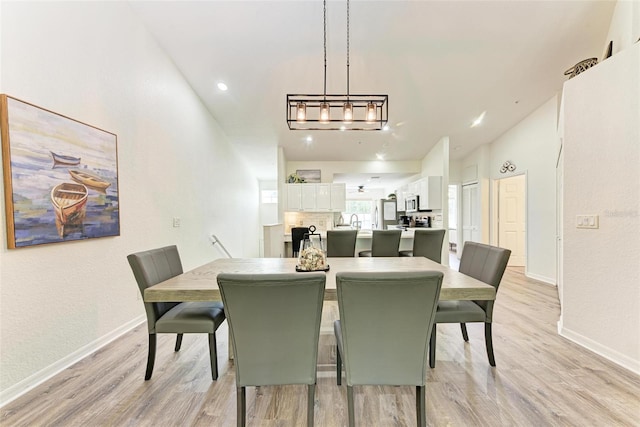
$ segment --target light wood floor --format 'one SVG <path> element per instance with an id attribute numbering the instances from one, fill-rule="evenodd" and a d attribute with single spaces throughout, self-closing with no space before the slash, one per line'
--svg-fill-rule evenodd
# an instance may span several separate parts
<path id="1" fill-rule="evenodd" d="M 558 336 L 556 331 L 559 309 L 556 288 L 523 277 L 522 269 L 509 268 L 503 280 L 494 312 L 494 344 L 497 367 L 491 369 L 486 359 L 482 324 L 468 324 L 470 343 L 463 343 L 458 325 L 439 325 L 438 330 L 437 367 L 429 372 L 427 390 L 427 417 L 429 426 L 631 426 L 640 425 L 640 377 Z M 0 410 L 0 426 L 234 426 L 236 421 L 235 375 L 232 364 L 227 361 L 227 326 L 221 327 L 218 337 L 220 378 L 214 383 L 210 377 L 206 335 L 185 336 L 181 352 L 173 353 L 174 336 L 162 335 L 158 337 L 158 352 L 153 379 L 143 381 L 147 349 L 146 325 L 142 325 L 99 351 L 68 369 Z M 356 387 L 356 419 L 359 426 L 411 426 L 416 424 L 414 387 Z M 307 389 L 303 386 L 249 388 L 247 392 L 248 426 L 299 426 L 305 423 Z M 346 426 L 346 386 L 336 387 L 333 366 L 335 355 L 331 325 L 338 312 L 336 304 L 327 304 L 324 311 L 319 374 L 315 406 L 315 426 Z"/>

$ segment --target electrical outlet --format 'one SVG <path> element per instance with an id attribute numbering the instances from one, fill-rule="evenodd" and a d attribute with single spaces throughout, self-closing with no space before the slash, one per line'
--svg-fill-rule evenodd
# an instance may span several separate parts
<path id="1" fill-rule="evenodd" d="M 173 220 L 173 227 L 176 228 L 180 227 L 181 225 L 181 219 L 178 217 L 174 217 Z"/>
<path id="2" fill-rule="evenodd" d="M 595 229 L 599 228 L 599 215 L 577 215 L 576 220 L 576 228 Z"/>

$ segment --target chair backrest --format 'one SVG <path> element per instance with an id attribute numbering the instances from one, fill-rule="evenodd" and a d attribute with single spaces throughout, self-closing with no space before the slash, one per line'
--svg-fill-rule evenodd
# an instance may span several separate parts
<path id="1" fill-rule="evenodd" d="M 402 230 L 373 230 L 372 237 L 372 244 L 371 257 L 395 257 L 399 256 L 399 246 L 402 233 Z"/>
<path id="2" fill-rule="evenodd" d="M 144 299 L 144 290 L 149 287 L 168 279 L 183 273 L 183 269 L 178 251 L 176 245 L 164 247 L 140 252 L 128 255 L 127 258 L 132 270 L 142 296 Z M 155 332 L 155 324 L 157 320 L 168 311 L 180 302 L 161 302 L 159 303 L 145 303 L 145 309 L 147 317 L 149 333 Z"/>
<path id="3" fill-rule="evenodd" d="M 340 272 L 336 274 L 336 279 L 343 347 L 347 385 L 425 385 L 425 381 L 428 344 L 434 320 L 443 277 L 442 272 L 428 271 L 418 272 Z"/>
<path id="4" fill-rule="evenodd" d="M 441 263 L 442 245 L 445 233 L 445 229 L 426 229 L 424 230 L 415 230 L 413 246 L 413 257 L 420 256 L 428 258 L 436 262 Z"/>
<path id="5" fill-rule="evenodd" d="M 291 229 L 292 243 L 292 247 L 293 257 L 296 257 L 299 251 L 300 245 L 304 237 L 304 235 L 309 233 L 309 227 L 292 227 Z"/>
<path id="6" fill-rule="evenodd" d="M 282 384 L 315 384 L 320 323 L 326 277 L 325 273 L 306 273 L 274 274 L 218 274 L 217 279 L 229 325 L 235 360 L 237 387 Z"/>
<path id="7" fill-rule="evenodd" d="M 467 241 L 464 245 L 460 261 L 459 272 L 463 273 L 495 287 L 497 291 L 506 268 L 511 252 L 511 250 L 471 241 Z M 494 301 L 474 301 L 484 309 L 487 316 L 487 321 L 491 322 Z"/>
<path id="8" fill-rule="evenodd" d="M 357 234 L 358 230 L 329 230 L 327 233 L 327 257 L 355 257 L 355 250 Z"/>

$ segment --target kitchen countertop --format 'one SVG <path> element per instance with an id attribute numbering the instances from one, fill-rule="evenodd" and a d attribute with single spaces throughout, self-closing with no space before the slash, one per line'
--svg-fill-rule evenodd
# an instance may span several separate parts
<path id="1" fill-rule="evenodd" d="M 413 239 L 415 230 L 428 229 L 428 228 L 419 227 L 415 228 L 408 228 L 407 230 L 403 230 L 401 238 L 404 239 Z M 357 239 L 372 239 L 372 230 L 359 230 L 358 232 Z M 291 234 L 284 234 L 284 242 L 291 243 Z M 326 231 L 321 231 L 323 232 L 318 233 L 324 238 L 326 238 Z"/>

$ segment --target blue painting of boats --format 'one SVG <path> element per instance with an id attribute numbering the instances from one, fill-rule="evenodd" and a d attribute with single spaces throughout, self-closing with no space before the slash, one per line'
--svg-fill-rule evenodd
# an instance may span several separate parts
<path id="1" fill-rule="evenodd" d="M 5 192 L 12 194 L 12 202 L 7 207 L 8 230 L 13 229 L 13 233 L 7 233 L 8 248 L 17 248 L 45 244 L 120 235 L 117 154 L 117 138 L 115 134 L 99 129 L 8 96 L 2 95 L 2 114 L 8 114 L 8 137 L 1 142 L 9 147 L 10 159 L 3 159 L 5 168 L 9 165 L 11 172 L 10 183 L 5 178 Z"/>

